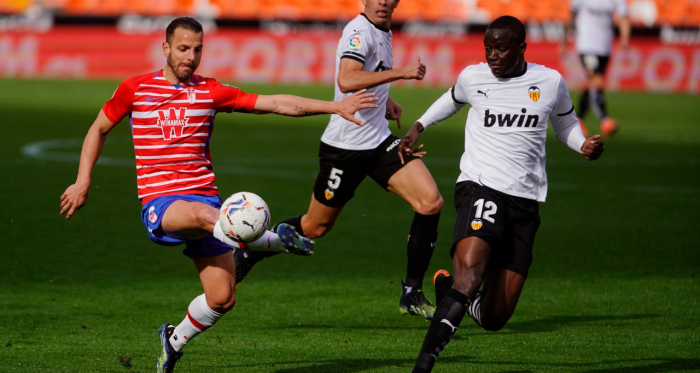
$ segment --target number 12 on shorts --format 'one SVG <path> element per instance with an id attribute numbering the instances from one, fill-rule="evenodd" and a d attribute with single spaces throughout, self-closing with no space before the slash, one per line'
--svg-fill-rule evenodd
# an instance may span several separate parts
<path id="1" fill-rule="evenodd" d="M 483 199 L 479 199 L 473 204 L 476 208 L 475 219 L 483 219 L 491 223 L 495 223 L 495 219 L 490 217 L 497 212 L 497 206 L 494 202 L 490 201 L 486 201 Z"/>

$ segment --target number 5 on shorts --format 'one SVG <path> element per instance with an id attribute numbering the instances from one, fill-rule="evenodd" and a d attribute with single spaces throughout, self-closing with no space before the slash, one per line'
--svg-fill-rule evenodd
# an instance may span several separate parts
<path id="1" fill-rule="evenodd" d="M 333 189 L 337 189 L 341 183 L 341 179 L 340 175 L 342 175 L 343 171 L 336 168 L 332 168 L 329 178 L 328 183 L 329 188 Z"/>
<path id="2" fill-rule="evenodd" d="M 479 199 L 473 204 L 477 208 L 475 216 L 476 219 L 482 219 L 482 211 L 483 213 L 483 219 L 488 221 L 495 224 L 495 219 L 490 217 L 497 212 L 497 206 L 494 202 L 490 201 L 486 201 L 486 203 L 484 199 Z M 484 211 L 484 207 L 487 209 Z"/>

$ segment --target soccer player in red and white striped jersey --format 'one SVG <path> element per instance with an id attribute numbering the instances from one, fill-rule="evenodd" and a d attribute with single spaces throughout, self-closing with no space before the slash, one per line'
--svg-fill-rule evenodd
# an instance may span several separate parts
<path id="1" fill-rule="evenodd" d="M 359 125 L 364 124 L 353 116 L 360 109 L 376 107 L 374 94 L 361 91 L 339 102 L 320 101 L 291 95 L 259 95 L 246 93 L 237 88 L 220 83 L 214 79 L 193 75 L 202 58 L 203 34 L 201 24 L 189 16 L 173 20 L 166 30 L 166 40 L 162 46 L 167 62 L 163 70 L 127 79 L 120 84 L 113 96 L 102 108 L 84 140 L 76 183 L 68 187 L 61 197 L 61 212 L 68 219 L 86 203 L 93 169 L 102 151 L 107 133 L 127 116 L 132 130 L 137 171 L 138 198 L 142 201 L 142 219 L 152 241 L 162 245 L 186 244 L 184 254 L 192 258 L 198 271 L 204 292 L 190 303 L 185 319 L 177 327 L 165 323 L 159 330 L 162 352 L 157 364 L 158 372 L 171 372 L 182 354 L 181 349 L 194 337 L 212 325 L 235 305 L 235 271 L 231 248 L 281 251 L 304 255 L 313 254 L 313 242 L 297 234 L 290 225 L 284 233 L 267 232 L 260 240 L 243 247 L 225 236 L 218 223 L 221 200 L 215 185 L 209 146 L 215 116 L 218 112 L 271 113 L 288 116 L 304 116 L 320 114 L 337 114 Z"/>

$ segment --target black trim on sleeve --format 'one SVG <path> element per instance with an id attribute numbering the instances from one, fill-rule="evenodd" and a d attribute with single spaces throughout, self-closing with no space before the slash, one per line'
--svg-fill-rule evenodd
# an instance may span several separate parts
<path id="1" fill-rule="evenodd" d="M 451 95 L 454 102 L 461 105 L 466 105 L 466 102 L 464 102 L 457 100 L 454 93 L 455 87 L 456 85 L 451 88 Z"/>
<path id="2" fill-rule="evenodd" d="M 355 60 L 362 63 L 363 65 L 365 64 L 365 60 L 355 56 L 351 55 L 343 55 L 342 54 L 341 59 L 346 58 L 350 59 Z"/>
<path id="3" fill-rule="evenodd" d="M 363 59 L 364 61 L 365 57 L 365 56 L 361 54 L 354 52 L 349 51 L 345 51 L 344 53 L 343 51 L 343 55 L 352 55 Z"/>
<path id="4" fill-rule="evenodd" d="M 557 116 L 565 116 L 572 113 L 574 111 L 574 107 L 572 104 L 572 108 L 567 112 L 562 114 L 557 114 Z"/>

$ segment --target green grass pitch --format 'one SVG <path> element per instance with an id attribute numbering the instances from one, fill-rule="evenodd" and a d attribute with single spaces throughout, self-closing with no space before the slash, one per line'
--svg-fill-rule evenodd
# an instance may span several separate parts
<path id="1" fill-rule="evenodd" d="M 436 364 L 435 372 L 585 372 L 608 373 L 700 371 L 700 223 L 700 98 L 694 95 L 609 93 L 609 106 L 622 131 L 608 143 L 602 160 L 589 163 L 549 135 L 547 146 L 550 193 L 540 211 L 543 222 L 536 239 L 534 263 L 515 315 L 501 332 L 485 332 L 467 319 Z M 159 350 L 156 329 L 164 322 L 179 324 L 191 299 L 202 292 L 194 267 L 178 247 L 161 247 L 150 242 L 140 220 L 130 131 L 126 120 L 109 135 L 103 162 L 96 168 L 88 204 L 68 222 L 58 215 L 60 194 L 75 180 L 81 142 L 96 113 L 118 85 L 114 82 L 34 81 L 0 80 L 0 254 L 0 372 L 152 372 Z M 235 309 L 187 347 L 176 372 L 341 372 L 410 372 L 429 324 L 418 318 L 401 317 L 398 312 L 399 280 L 405 276 L 405 242 L 413 212 L 406 203 L 367 180 L 342 214 L 334 231 L 318 241 L 316 254 L 308 258 L 282 255 L 261 263 L 240 287 Z M 255 191 L 268 201 L 274 222 L 306 212 L 317 168 L 318 141 L 329 117 L 287 118 L 269 115 L 220 114 L 211 145 L 218 187 L 224 196 L 243 190 Z M 467 110 L 462 111 L 445 123 L 424 133 L 426 161 L 445 199 L 438 244 L 425 283 L 427 294 L 432 300 L 431 273 L 451 265 L 448 252 L 455 215 L 452 203 Z M 444 89 L 392 88 L 392 95 L 404 108 L 402 129 L 393 131 L 400 137 Z M 332 100 L 331 87 L 262 86 L 246 85 L 245 90 L 258 93 L 288 93 Z M 599 129 L 590 117 L 589 130 Z"/>

